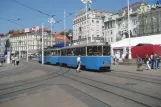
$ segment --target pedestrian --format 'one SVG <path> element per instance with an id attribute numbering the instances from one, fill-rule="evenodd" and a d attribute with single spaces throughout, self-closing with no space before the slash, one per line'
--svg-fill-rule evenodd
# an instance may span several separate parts
<path id="1" fill-rule="evenodd" d="M 151 69 L 153 69 L 154 63 L 154 53 L 152 53 L 150 57 L 151 61 Z"/>
<path id="2" fill-rule="evenodd" d="M 116 55 L 114 55 L 113 58 L 113 63 L 115 66 L 116 62 Z"/>
<path id="3" fill-rule="evenodd" d="M 3 58 L 4 57 L 0 56 L 0 65 L 3 66 Z"/>
<path id="4" fill-rule="evenodd" d="M 78 68 L 77 67 L 76 72 L 80 72 L 81 61 L 80 54 L 77 58 L 77 62 Z"/>
<path id="5" fill-rule="evenodd" d="M 154 58 L 153 65 L 153 69 L 158 69 L 158 55 L 156 54 L 154 54 Z"/>
<path id="6" fill-rule="evenodd" d="M 142 58 L 138 56 L 137 59 L 137 71 L 144 71 L 142 70 L 144 69 L 141 70 L 142 62 Z"/>
<path id="7" fill-rule="evenodd" d="M 19 59 L 17 55 L 15 58 L 15 64 L 18 65 L 19 63 Z"/>
<path id="8" fill-rule="evenodd" d="M 160 69 L 160 65 L 159 67 L 161 60 L 161 56 L 158 56 L 158 69 Z"/>
<path id="9" fill-rule="evenodd" d="M 147 70 L 151 69 L 150 65 L 149 65 L 151 60 L 147 54 L 145 58 L 146 68 Z"/>

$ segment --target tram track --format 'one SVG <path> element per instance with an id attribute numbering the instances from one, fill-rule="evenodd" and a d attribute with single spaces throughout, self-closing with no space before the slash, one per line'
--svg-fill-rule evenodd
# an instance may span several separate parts
<path id="1" fill-rule="evenodd" d="M 65 77 L 78 82 L 82 83 L 87 85 L 98 89 L 104 91 L 124 98 L 132 101 L 143 105 L 148 107 L 155 106 L 153 105 L 161 103 L 160 100 L 161 102 L 161 98 L 160 98 L 153 96 L 152 96 L 138 92 L 124 88 L 110 84 L 102 82 L 87 78 L 76 75 L 70 73 L 66 73 L 68 74 L 62 75 Z M 150 100 L 150 101 L 155 99 L 155 103 L 151 104 L 149 103 L 148 105 L 148 102 L 144 101 L 144 103 L 138 100 L 144 100 L 142 99 L 147 99 L 147 101 Z M 135 96 L 136 97 L 132 97 L 130 93 L 134 94 Z M 106 89 L 105 87 L 106 85 Z M 123 92 L 123 96 L 122 94 Z M 72 76 L 74 77 L 71 77 Z"/>
<path id="2" fill-rule="evenodd" d="M 127 74 L 121 73 L 109 72 L 111 73 L 103 73 L 106 75 L 110 75 L 119 77 L 131 79 L 139 81 L 149 82 L 150 83 L 154 83 L 160 85 L 161 85 L 161 79 L 149 78 L 141 76 L 133 75 L 129 74 L 131 75 Z"/>
<path id="3" fill-rule="evenodd" d="M 18 67 L 7 70 L 1 71 L 0 73 L 0 77 L 12 74 L 13 73 L 17 72 L 17 69 L 22 69 L 27 68 L 29 67 L 24 65 L 22 66 L 18 66 Z"/>
<path id="4" fill-rule="evenodd" d="M 28 68 L 30 67 L 28 66 L 24 66 L 26 67 L 23 66 L 21 67 L 19 67 L 17 71 L 17 69 L 10 71 L 12 72 L 7 72 L 3 74 L 0 75 L 0 77 L 6 77 L 20 74 L 27 72 L 30 72 Z M 22 72 L 22 70 L 23 70 L 23 71 Z"/>
<path id="5" fill-rule="evenodd" d="M 0 99 L 3 98 L 5 97 L 3 96 L 11 95 L 15 93 L 20 92 L 22 91 L 31 89 L 37 87 L 43 86 L 46 83 L 41 83 L 43 82 L 50 79 L 57 77 L 62 76 L 64 77 L 75 81 L 92 87 L 108 93 L 110 93 L 129 100 L 147 107 L 150 107 L 159 104 L 161 100 L 161 98 L 156 97 L 137 92 L 124 88 L 107 83 L 102 82 L 98 81 L 88 78 L 84 77 L 69 73 L 70 69 L 70 68 L 67 70 L 63 70 L 61 66 L 57 71 L 53 72 L 52 72 L 53 70 L 52 68 L 48 68 L 44 67 L 44 69 L 42 66 L 42 70 L 49 71 L 53 73 L 51 73 L 41 77 L 35 78 L 35 80 L 32 79 L 32 80 L 25 83 L 23 82 L 20 83 L 22 84 L 13 83 L 13 85 L 11 86 L 4 87 L 0 89 L 1 90 L 10 90 L 9 92 L 5 92 L 0 94 Z M 145 102 L 148 101 L 154 100 L 155 98 L 155 103 Z M 131 95 L 130 93 L 134 94 L 135 97 L 129 95 Z M 60 74 L 60 71 L 64 71 L 62 72 Z M 145 98 L 146 100 L 144 101 L 143 99 Z M 143 101 L 139 101 L 139 100 L 143 100 Z M 14 89 L 16 90 L 11 90 Z M 121 90 L 122 92 L 119 91 Z M 124 95 L 121 94 L 123 93 Z"/>
<path id="6" fill-rule="evenodd" d="M 152 77 L 161 78 L 161 76 L 150 74 L 146 74 L 134 72 L 126 71 L 113 71 L 116 73 L 124 73 L 133 74 L 145 76 L 148 77 L 146 76 Z M 151 72 L 153 72 L 152 70 Z"/>
<path id="7" fill-rule="evenodd" d="M 4 98 L 4 96 L 12 94 L 16 92 L 22 91 L 28 89 L 30 89 L 31 86 L 31 88 L 33 87 L 37 87 L 43 85 L 41 84 L 46 84 L 41 82 L 44 82 L 51 79 L 58 77 L 68 72 L 69 72 L 70 69 L 69 69 L 66 71 L 61 73 L 57 73 L 62 70 L 61 66 L 56 72 L 53 72 L 43 76 L 35 78 L 34 79 L 21 81 L 8 84 L 7 86 L 3 87 L 0 88 L 1 92 L 0 93 L 0 99 L 3 98 Z M 46 70 L 51 71 L 51 68 L 50 70 L 45 68 L 43 69 Z"/>

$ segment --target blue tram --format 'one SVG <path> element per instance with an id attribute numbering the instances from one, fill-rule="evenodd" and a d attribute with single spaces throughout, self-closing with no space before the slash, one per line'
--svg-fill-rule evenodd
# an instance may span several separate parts
<path id="1" fill-rule="evenodd" d="M 68 67 L 77 67 L 77 56 L 80 55 L 81 57 L 81 68 L 87 69 L 90 70 L 98 70 L 96 71 L 105 70 L 110 70 L 111 66 L 110 46 L 111 45 L 106 45 L 102 43 L 93 43 L 86 45 L 85 44 L 73 46 L 71 46 L 60 48 L 53 48 L 45 49 L 45 52 L 44 63 L 49 64 L 59 64 L 66 65 Z M 41 55 L 39 58 L 39 62 L 41 63 Z"/>

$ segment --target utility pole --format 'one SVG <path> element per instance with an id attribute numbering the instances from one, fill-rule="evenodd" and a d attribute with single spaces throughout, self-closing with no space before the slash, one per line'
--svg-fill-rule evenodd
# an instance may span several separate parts
<path id="1" fill-rule="evenodd" d="M 42 65 L 44 65 L 44 27 L 42 22 Z"/>
<path id="2" fill-rule="evenodd" d="M 27 63 L 28 61 L 28 32 L 27 34 Z"/>
<path id="3" fill-rule="evenodd" d="M 50 17 L 48 21 L 51 25 L 51 48 L 53 44 L 53 39 L 52 32 L 53 32 L 52 29 L 54 23 L 55 25 L 55 21 L 53 17 L 52 15 L 51 19 Z"/>
<path id="4" fill-rule="evenodd" d="M 66 11 L 64 9 L 64 47 L 66 47 Z"/>
<path id="5" fill-rule="evenodd" d="M 129 5 L 129 3 L 130 5 L 129 0 L 127 0 L 128 6 L 128 28 L 129 40 L 129 53 L 128 58 L 131 59 L 132 59 L 131 50 L 131 40 L 130 27 L 130 18 L 129 7 L 130 9 Z"/>

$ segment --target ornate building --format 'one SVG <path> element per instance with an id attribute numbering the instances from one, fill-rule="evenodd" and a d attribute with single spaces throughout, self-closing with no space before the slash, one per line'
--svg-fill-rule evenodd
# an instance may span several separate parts
<path id="1" fill-rule="evenodd" d="M 161 6 L 151 5 L 153 6 L 148 5 L 144 5 L 144 3 L 141 8 L 141 11 L 139 15 L 139 23 L 140 21 L 139 26 L 139 36 L 146 36 L 150 35 L 159 34 L 161 33 Z"/>

